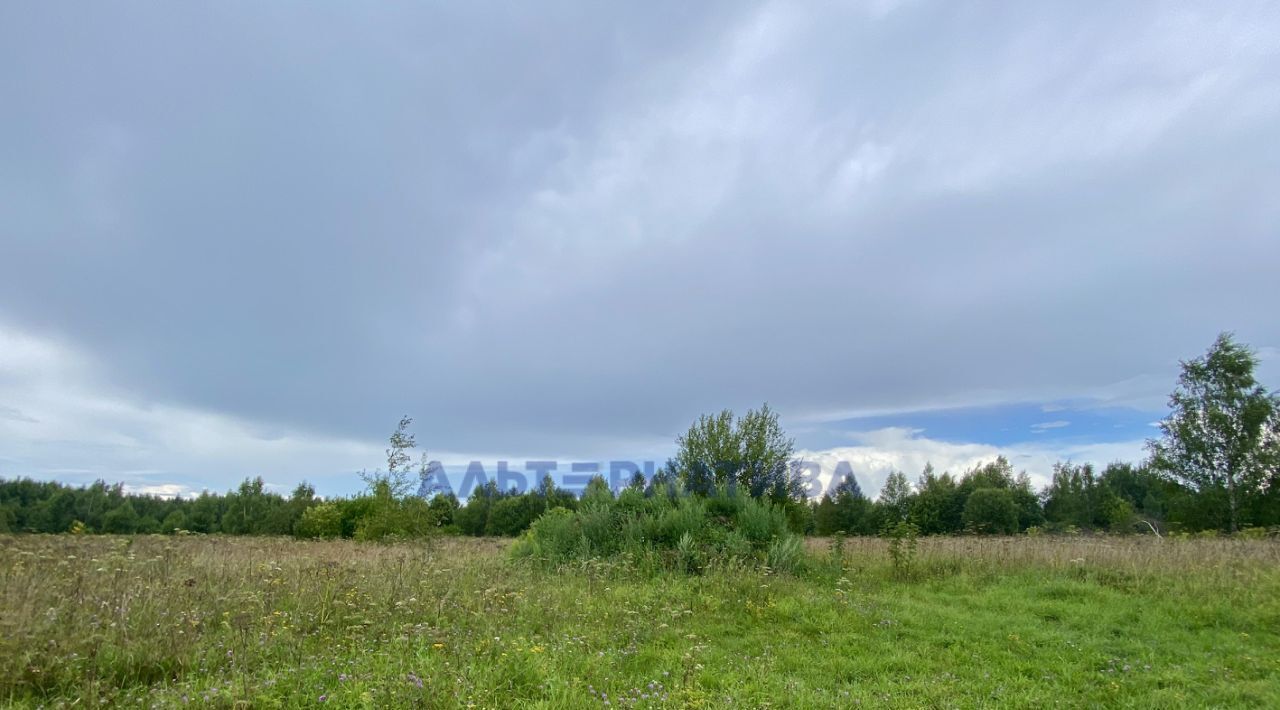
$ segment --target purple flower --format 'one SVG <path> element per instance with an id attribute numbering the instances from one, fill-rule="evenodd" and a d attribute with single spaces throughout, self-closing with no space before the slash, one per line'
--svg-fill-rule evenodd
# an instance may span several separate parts
<path id="1" fill-rule="evenodd" d="M 407 679 L 411 682 L 415 684 L 417 688 L 421 689 L 423 686 L 423 681 L 415 674 L 411 672 L 407 674 Z"/>
<path id="2" fill-rule="evenodd" d="M 326 702 L 327 700 L 327 694 L 323 694 L 319 696 L 318 701 L 321 702 Z"/>

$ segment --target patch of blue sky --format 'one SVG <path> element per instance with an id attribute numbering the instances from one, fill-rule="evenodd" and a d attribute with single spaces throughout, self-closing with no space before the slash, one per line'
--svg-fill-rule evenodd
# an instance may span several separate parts
<path id="1" fill-rule="evenodd" d="M 1029 442 L 1064 441 L 1079 443 L 1110 443 L 1154 436 L 1156 431 L 1151 425 L 1165 414 L 1123 407 L 1093 405 L 1088 402 L 1051 402 L 943 409 L 915 412 L 861 417 L 831 422 L 796 433 L 797 443 L 801 448 L 818 449 L 849 444 L 853 434 L 893 427 L 917 430 L 922 437 L 952 443 L 976 443 L 1003 446 Z"/>

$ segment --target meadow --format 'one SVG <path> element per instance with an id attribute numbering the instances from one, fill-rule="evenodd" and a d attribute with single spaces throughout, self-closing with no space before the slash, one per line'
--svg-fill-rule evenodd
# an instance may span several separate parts
<path id="1" fill-rule="evenodd" d="M 808 539 L 802 567 L 786 575 L 747 565 L 712 565 L 698 575 L 644 568 L 628 558 L 577 561 L 552 569 L 510 558 L 505 540 L 460 538 L 389 544 L 257 537 L 0 535 L 0 703 L 17 707 L 428 707 L 659 708 L 716 707 L 1280 707 L 1280 543 L 1268 540 L 1125 537 L 930 537 L 893 559 L 886 541 L 874 538 Z"/>

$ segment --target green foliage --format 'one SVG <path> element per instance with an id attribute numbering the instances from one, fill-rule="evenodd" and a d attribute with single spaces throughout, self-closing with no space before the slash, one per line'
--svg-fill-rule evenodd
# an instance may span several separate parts
<path id="1" fill-rule="evenodd" d="M 918 544 L 919 528 L 909 521 L 901 520 L 887 527 L 884 534 L 889 540 L 888 550 L 895 576 L 901 579 L 909 578 L 913 573 Z"/>
<path id="2" fill-rule="evenodd" d="M 495 501 L 501 497 L 495 484 L 491 483 L 475 491 L 468 499 L 465 505 L 461 506 L 454 514 L 454 523 L 462 534 L 473 536 L 481 536 L 485 535 L 488 524 L 490 509 Z"/>
<path id="3" fill-rule="evenodd" d="M 984 488 L 998 489 L 1008 491 L 1015 508 L 1017 516 L 1017 525 L 1011 532 L 1015 532 L 1044 522 L 1044 518 L 1038 497 L 1032 487 L 1029 477 L 1024 473 L 1016 475 L 1010 462 L 1004 456 L 998 456 L 994 461 L 979 466 L 965 473 L 958 485 L 958 492 L 967 500 L 974 491 Z"/>
<path id="4" fill-rule="evenodd" d="M 295 535 L 300 538 L 325 539 L 337 538 L 343 536 L 342 511 L 339 503 L 333 502 L 325 502 L 306 509 L 295 527 Z"/>
<path id="5" fill-rule="evenodd" d="M 1009 489 L 989 487 L 976 489 L 967 498 L 963 513 L 963 521 L 966 529 L 979 534 L 1011 534 L 1019 531 L 1018 508 Z"/>
<path id="6" fill-rule="evenodd" d="M 1186 490 L 1174 482 L 1165 480 L 1144 466 L 1116 463 L 1108 465 L 1101 475 L 1095 475 L 1092 465 L 1055 464 L 1051 485 L 1042 493 L 1044 514 L 1051 530 L 1105 530 L 1116 533 L 1144 532 L 1165 527 L 1167 520 L 1181 526 L 1181 518 L 1186 516 Z"/>
<path id="7" fill-rule="evenodd" d="M 759 548 L 765 546 L 773 539 L 790 537 L 785 514 L 781 508 L 766 502 L 761 502 L 756 499 L 748 498 L 743 501 L 742 507 L 738 510 L 736 518 L 736 530 L 754 547 Z"/>
<path id="8" fill-rule="evenodd" d="M 906 520 L 910 511 L 912 490 L 905 474 L 900 471 L 891 471 L 887 477 L 878 498 L 878 502 L 882 510 L 882 516 L 885 522 L 891 524 Z"/>
<path id="9" fill-rule="evenodd" d="M 689 497 L 679 499 L 675 502 L 667 501 L 667 505 L 661 507 L 650 520 L 655 522 L 642 521 L 651 532 L 649 539 L 661 545 L 672 546 L 686 534 L 695 535 L 707 526 L 706 502 L 695 498 Z"/>
<path id="10" fill-rule="evenodd" d="M 554 564 L 559 564 L 586 555 L 582 547 L 586 544 L 578 517 L 571 511 L 564 508 L 553 508 L 534 522 L 529 532 L 511 547 L 512 556 L 519 558 L 538 558 Z"/>
<path id="11" fill-rule="evenodd" d="M 580 503 L 575 512 L 559 507 L 540 517 L 512 548 L 512 556 L 555 565 L 571 560 L 610 559 L 626 553 L 632 559 L 655 559 L 675 570 L 700 573 L 712 565 L 735 565 L 753 561 L 764 564 L 772 553 L 780 559 L 779 571 L 793 570 L 798 562 L 787 556 L 793 549 L 778 542 L 792 539 L 799 546 L 799 537 L 789 531 L 786 509 L 769 501 L 748 497 L 733 486 L 724 486 L 706 497 L 686 496 L 672 499 L 664 495 L 645 495 L 631 487 L 615 498 L 600 491 Z"/>
<path id="12" fill-rule="evenodd" d="M 1199 524 L 1235 531 L 1260 517 L 1257 501 L 1274 494 L 1280 479 L 1280 395 L 1266 390 L 1254 377 L 1258 359 L 1251 349 L 1235 342 L 1229 333 L 1222 333 L 1204 356 L 1183 363 L 1178 385 L 1170 397 L 1171 414 L 1160 423 L 1163 438 L 1149 442 L 1155 468 L 1204 496 L 1200 509 L 1210 515 Z"/>
<path id="13" fill-rule="evenodd" d="M 582 503 L 577 512 L 579 526 L 583 540 L 581 548 L 588 557 L 606 557 L 616 554 L 620 548 L 620 533 L 624 520 L 622 515 L 618 515 L 611 499 Z"/>
<path id="14" fill-rule="evenodd" d="M 357 540 L 378 541 L 428 537 L 437 533 L 440 526 L 427 501 L 414 495 L 398 496 L 392 495 L 393 488 L 378 482 L 372 495 L 365 497 L 363 511 L 355 525 L 354 536 Z"/>
<path id="15" fill-rule="evenodd" d="M 171 534 L 178 530 L 183 530 L 187 529 L 187 518 L 183 511 L 179 510 L 173 510 L 164 519 L 161 525 L 161 532 L 167 534 Z"/>
<path id="16" fill-rule="evenodd" d="M 923 534 L 942 534 L 958 532 L 963 528 L 962 516 L 966 498 L 955 481 L 948 473 L 936 475 L 932 467 L 927 464 L 917 486 L 917 493 L 911 501 L 909 519 L 918 526 Z"/>
<path id="17" fill-rule="evenodd" d="M 873 504 L 865 497 L 847 492 L 842 492 L 834 497 L 826 493 L 814 508 L 814 529 L 816 534 L 826 536 L 841 533 L 851 535 L 871 534 L 876 528 L 877 515 Z"/>
<path id="18" fill-rule="evenodd" d="M 702 549 L 700 548 L 694 535 L 689 532 L 684 532 L 677 541 L 675 550 L 678 569 L 691 574 L 697 574 L 701 572 L 705 563 Z"/>
<path id="19" fill-rule="evenodd" d="M 227 494 L 223 501 L 220 531 L 228 534 L 247 535 L 285 535 L 290 533 L 292 524 L 300 513 L 290 510 L 282 496 L 267 492 L 262 477 L 243 481 L 236 491 Z"/>
<path id="20" fill-rule="evenodd" d="M 485 528 L 485 534 L 499 536 L 515 536 L 526 530 L 536 517 L 533 508 L 533 501 L 531 496 L 504 496 L 492 502 Z"/>
<path id="21" fill-rule="evenodd" d="M 461 506 L 457 496 L 451 491 L 435 494 L 429 501 L 429 507 L 431 514 L 440 526 L 452 526 L 454 522 L 454 516 Z"/>
<path id="22" fill-rule="evenodd" d="M 499 490 L 495 481 L 489 481 L 475 490 L 464 505 L 457 507 L 457 500 L 451 494 L 442 494 L 436 499 L 444 498 L 449 501 L 438 506 L 451 505 L 452 509 L 447 524 L 462 534 L 476 536 L 516 536 L 527 530 L 534 521 L 547 510 L 557 507 L 572 509 L 578 506 L 578 500 L 571 492 L 556 486 L 548 475 L 537 487 L 525 493 Z M 593 499 L 612 500 L 613 496 L 603 478 L 595 477 L 589 484 L 585 493 Z"/>
<path id="23" fill-rule="evenodd" d="M 608 484 L 602 476 L 596 475 L 589 480 L 581 496 L 581 504 L 586 505 L 598 504 L 606 505 L 614 501 L 614 495 Z"/>
<path id="24" fill-rule="evenodd" d="M 786 436 L 779 423 L 777 414 L 766 403 L 758 410 L 751 410 L 735 421 L 733 412 L 726 409 L 715 415 L 703 415 L 677 441 L 678 453 L 669 467 L 677 472 L 687 492 L 708 496 L 718 488 L 742 486 L 751 497 L 769 497 L 776 502 L 800 496 L 800 482 L 792 474 L 794 441 Z"/>
<path id="25" fill-rule="evenodd" d="M 803 566 L 804 560 L 804 550 L 802 537 L 793 535 L 786 535 L 773 538 L 768 544 L 765 556 L 765 566 L 773 572 L 784 574 L 791 574 L 799 572 Z"/>
<path id="26" fill-rule="evenodd" d="M 138 521 L 138 516 L 131 502 L 127 501 L 108 512 L 103 519 L 103 528 L 105 532 L 115 534 L 131 534 L 137 531 Z"/>
<path id="27" fill-rule="evenodd" d="M 386 471 L 376 470 L 372 472 L 362 471 L 360 475 L 365 482 L 369 491 L 375 493 L 381 491 L 393 498 L 402 499 L 408 497 L 417 490 L 424 492 L 423 488 L 430 488 L 431 469 L 424 451 L 415 473 L 410 452 L 416 447 L 416 437 L 407 430 L 413 419 L 404 415 L 390 437 L 386 452 L 387 467 Z"/>

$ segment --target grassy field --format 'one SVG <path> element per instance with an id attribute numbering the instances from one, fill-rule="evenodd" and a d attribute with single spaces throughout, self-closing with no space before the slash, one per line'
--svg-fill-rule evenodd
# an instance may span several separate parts
<path id="1" fill-rule="evenodd" d="M 880 540 L 811 541 L 806 570 L 791 577 L 754 569 L 714 569 L 701 576 L 641 575 L 623 562 L 591 562 L 551 572 L 509 562 L 500 541 L 457 539 L 396 546 L 251 538 L 0 536 L 0 702 L 14 706 L 261 707 L 598 707 L 1184 707 L 1229 706 L 1280 707 L 1280 543 L 1264 541 L 1087 538 L 923 539 L 910 568 L 895 568 Z"/>

